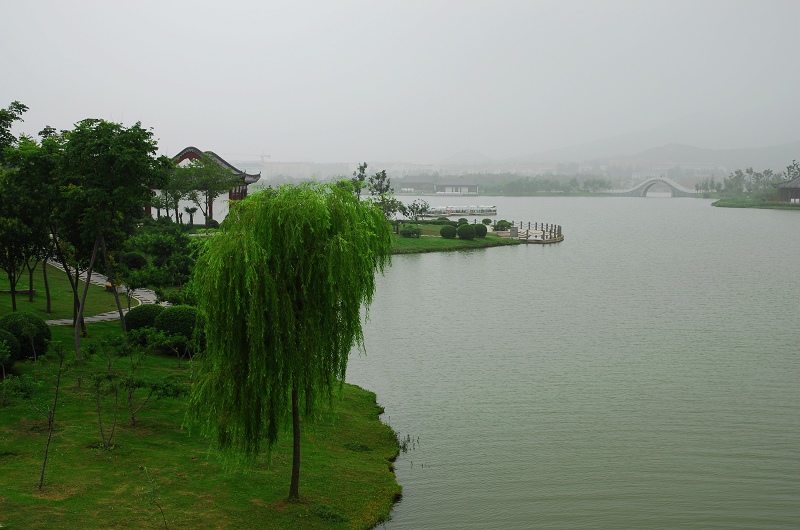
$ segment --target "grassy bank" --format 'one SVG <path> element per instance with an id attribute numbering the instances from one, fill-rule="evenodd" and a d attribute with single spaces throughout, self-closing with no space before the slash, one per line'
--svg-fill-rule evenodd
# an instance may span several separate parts
<path id="1" fill-rule="evenodd" d="M 0 526 L 11 529 L 44 528 L 258 528 L 271 529 L 300 528 L 371 528 L 387 516 L 400 489 L 390 468 L 398 444 L 391 429 L 380 421 L 374 394 L 349 384 L 315 420 L 303 424 L 300 502 L 287 503 L 291 464 L 291 435 L 283 434 L 269 461 L 265 455 L 252 466 L 224 465 L 209 450 L 209 440 L 188 434 L 182 427 L 187 398 L 154 400 L 138 412 L 136 425 L 131 427 L 124 398 L 120 400 L 119 417 L 111 449 L 102 449 L 95 399 L 87 374 L 105 368 L 105 360 L 92 359 L 83 367 L 72 369 L 63 379 L 44 487 L 40 492 L 37 486 L 47 434 L 47 420 L 24 399 L 16 397 L 0 413 Z M 192 368 L 185 361 L 180 369 L 174 356 L 149 355 L 143 362 L 138 375 L 153 378 L 168 376 L 188 386 Z M 41 382 L 32 400 L 45 407 L 52 403 L 53 355 L 45 366 L 18 362 L 13 369 L 18 374 L 29 374 Z M 88 343 L 118 332 L 118 322 L 90 324 Z M 113 396 L 103 397 L 105 436 L 111 428 L 114 406 Z M 71 329 L 53 327 L 54 338 L 68 348 Z M 129 360 L 117 357 L 113 369 L 124 370 Z M 84 375 L 81 389 L 76 385 L 79 374 Z"/>
<path id="2" fill-rule="evenodd" d="M 477 238 L 471 241 L 458 238 L 452 239 L 446 239 L 439 236 L 441 225 L 421 224 L 417 226 L 423 231 L 420 238 L 406 238 L 394 233 L 392 247 L 392 254 L 406 254 L 475 249 L 520 244 L 520 241 L 507 238 L 502 238 L 490 232 L 483 238 Z"/>
<path id="3" fill-rule="evenodd" d="M 43 276 L 40 266 L 35 272 L 33 285 L 35 291 L 32 303 L 29 299 L 28 294 L 17 294 L 17 309 L 31 311 L 36 313 L 46 320 L 68 318 L 73 318 L 73 294 L 66 275 L 63 271 L 48 265 L 48 280 L 50 288 L 52 310 L 50 314 L 46 313 L 46 299 Z M 99 286 L 90 285 L 87 297 L 85 313 L 87 316 L 116 310 L 116 304 L 112 293 Z M 3 291 L 0 295 L 0 315 L 10 313 L 12 309 L 11 293 Z M 27 272 L 17 286 L 17 290 L 28 289 L 28 279 Z M 0 281 L 0 289 L 8 290 L 9 286 L 5 274 Z M 124 294 L 121 295 L 123 306 L 128 306 Z M 81 294 L 85 282 L 79 282 L 79 287 Z M 131 306 L 138 304 L 134 299 Z"/>
<path id="4" fill-rule="evenodd" d="M 796 203 L 781 202 L 775 201 L 765 201 L 756 199 L 740 198 L 730 198 L 726 199 L 721 199 L 712 203 L 712 206 L 732 208 L 746 208 L 769 209 L 793 210 L 800 211 L 800 204 Z"/>

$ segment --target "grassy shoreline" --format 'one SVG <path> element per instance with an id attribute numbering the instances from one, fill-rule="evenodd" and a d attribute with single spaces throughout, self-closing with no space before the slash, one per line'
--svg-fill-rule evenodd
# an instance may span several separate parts
<path id="1" fill-rule="evenodd" d="M 800 204 L 774 201 L 768 201 L 740 198 L 732 198 L 728 199 L 720 199 L 712 203 L 712 206 L 718 207 L 735 208 L 775 209 L 784 210 L 791 210 L 800 211 Z"/>
<path id="2" fill-rule="evenodd" d="M 47 420 L 20 397 L 0 409 L 0 464 L 4 471 L 0 480 L 0 523 L 5 528 L 120 528 L 163 527 L 167 523 L 170 528 L 247 528 L 257 521 L 259 528 L 338 528 L 369 529 L 386 519 L 401 491 L 390 463 L 399 451 L 394 431 L 378 419 L 383 410 L 375 403 L 375 394 L 347 383 L 315 420 L 303 422 L 300 502 L 286 502 L 291 468 L 291 434 L 284 432 L 269 459 L 265 454 L 252 465 L 225 464 L 210 451 L 208 439 L 189 435 L 183 426 L 186 398 L 152 401 L 137 414 L 137 424 L 130 427 L 124 402 L 120 404 L 120 413 L 111 450 L 101 449 L 96 405 L 87 373 L 105 368 L 103 359 L 93 359 L 79 369 L 84 375 L 82 388 L 77 387 L 77 368 L 64 377 L 43 491 L 36 489 L 47 432 Z M 187 384 L 192 373 L 186 362 L 181 369 L 173 356 L 149 355 L 139 373 L 153 377 L 167 375 Z M 15 365 L 14 372 L 33 375 L 44 383 L 33 396 L 42 406 L 52 401 L 52 372 L 28 362 Z M 118 331 L 117 322 L 89 324 L 89 342 Z M 54 338 L 68 348 L 71 329 L 52 327 Z M 103 402 L 107 434 L 110 428 L 114 399 L 107 396 Z M 127 358 L 114 359 L 115 367 L 124 368 Z"/>

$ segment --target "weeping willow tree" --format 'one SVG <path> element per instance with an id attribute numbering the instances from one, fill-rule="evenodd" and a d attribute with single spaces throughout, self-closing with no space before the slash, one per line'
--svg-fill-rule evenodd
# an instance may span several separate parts
<path id="1" fill-rule="evenodd" d="M 375 275 L 390 263 L 391 231 L 380 208 L 358 200 L 347 184 L 284 186 L 252 195 L 236 203 L 196 264 L 195 283 L 199 308 L 207 315 L 206 348 L 190 402 L 190 417 L 198 421 L 220 449 L 250 456 L 258 455 L 264 441 L 270 449 L 291 419 L 293 439 L 293 460 L 289 499 L 299 498 L 300 438 L 300 417 L 311 415 L 322 398 L 331 398 L 333 388 L 344 379 L 349 353 L 354 345 L 363 348 L 360 306 L 372 303 Z"/>

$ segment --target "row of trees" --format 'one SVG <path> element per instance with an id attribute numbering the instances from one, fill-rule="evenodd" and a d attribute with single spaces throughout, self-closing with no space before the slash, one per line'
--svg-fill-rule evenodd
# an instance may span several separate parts
<path id="1" fill-rule="evenodd" d="M 783 172 L 775 172 L 769 168 L 763 171 L 755 171 L 752 167 L 744 170 L 737 169 L 722 180 L 716 180 L 714 176 L 707 177 L 695 184 L 695 190 L 702 193 L 716 193 L 726 196 L 748 196 L 763 200 L 774 200 L 779 196 L 774 184 L 790 180 L 800 176 L 800 164 L 795 160 Z"/>
<path id="2" fill-rule="evenodd" d="M 59 131 L 47 126 L 36 138 L 25 135 L 15 138 L 10 133 L 11 124 L 21 119 L 27 107 L 14 101 L 2 115 L 0 137 L 4 143 L 0 176 L 0 266 L 6 273 L 12 296 L 12 307 L 16 311 L 16 291 L 22 272 L 27 270 L 30 282 L 36 266 L 46 260 L 57 260 L 67 273 L 73 293 L 74 308 L 73 317 L 76 356 L 81 357 L 80 340 L 83 323 L 83 313 L 90 276 L 95 269 L 103 270 L 114 284 L 114 263 L 145 214 L 145 206 L 151 202 L 153 188 L 162 188 L 168 181 L 173 167 L 169 158 L 156 156 L 156 143 L 151 132 L 137 123 L 132 127 L 97 119 L 88 119 L 77 123 L 73 129 Z M 114 291 L 123 326 L 122 306 Z M 79 280 L 86 279 L 83 290 L 79 293 Z M 46 298 L 51 297 L 45 275 Z"/>
<path id="3" fill-rule="evenodd" d="M 527 196 L 550 193 L 576 194 L 589 193 L 598 193 L 612 188 L 611 181 L 593 176 L 580 176 L 572 176 L 571 178 L 551 176 L 519 178 L 503 182 L 488 183 L 482 186 L 486 193 L 511 196 Z"/>

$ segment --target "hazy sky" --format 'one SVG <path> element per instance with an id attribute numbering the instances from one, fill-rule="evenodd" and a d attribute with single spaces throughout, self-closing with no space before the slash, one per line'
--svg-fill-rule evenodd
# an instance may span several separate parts
<path id="1" fill-rule="evenodd" d="M 100 118 L 152 128 L 163 153 L 172 155 L 189 144 L 235 159 L 265 153 L 274 161 L 393 161 L 434 162 L 468 148 L 496 158 L 522 155 L 654 127 L 698 113 L 729 117 L 744 113 L 767 124 L 785 142 L 800 140 L 800 125 L 785 118 L 800 107 L 800 0 L 650 1 L 335 1 L 77 1 L 1 0 L 0 5 L 0 106 L 17 99 L 31 108 L 15 132 L 37 133 L 46 123 L 62 130 L 85 118 Z"/>

